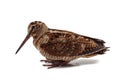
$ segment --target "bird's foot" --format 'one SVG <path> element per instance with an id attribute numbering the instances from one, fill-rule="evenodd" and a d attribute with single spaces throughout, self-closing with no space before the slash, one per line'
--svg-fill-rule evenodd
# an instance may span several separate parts
<path id="1" fill-rule="evenodd" d="M 49 70 L 51 68 L 58 67 L 60 65 L 50 64 L 45 64 L 42 66 L 47 66 Z"/>
<path id="2" fill-rule="evenodd" d="M 55 67 L 63 66 L 67 65 L 68 62 L 67 61 L 57 60 L 40 60 L 43 62 L 48 63 L 52 63 L 50 64 L 45 64 L 42 66 L 48 66 L 48 69 Z"/>
<path id="3" fill-rule="evenodd" d="M 51 63 L 52 63 L 52 60 L 40 60 L 40 62 Z"/>

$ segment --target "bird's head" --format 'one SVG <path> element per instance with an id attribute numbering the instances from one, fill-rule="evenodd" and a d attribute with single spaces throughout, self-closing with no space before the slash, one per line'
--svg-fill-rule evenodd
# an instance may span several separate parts
<path id="1" fill-rule="evenodd" d="M 31 22 L 28 27 L 28 33 L 26 37 L 25 38 L 16 52 L 17 55 L 17 53 L 25 43 L 31 36 L 34 38 L 38 38 L 42 36 L 46 31 L 47 33 L 48 28 L 47 27 L 43 22 L 39 21 L 33 21 L 35 22 Z"/>

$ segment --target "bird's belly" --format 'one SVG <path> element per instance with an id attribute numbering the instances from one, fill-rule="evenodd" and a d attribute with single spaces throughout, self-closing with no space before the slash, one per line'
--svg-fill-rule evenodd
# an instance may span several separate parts
<path id="1" fill-rule="evenodd" d="M 42 55 L 47 59 L 52 60 L 58 60 L 69 61 L 79 58 L 81 56 L 59 56 L 50 54 L 45 51 L 43 50 L 45 49 L 40 48 L 40 50 L 39 50 Z"/>

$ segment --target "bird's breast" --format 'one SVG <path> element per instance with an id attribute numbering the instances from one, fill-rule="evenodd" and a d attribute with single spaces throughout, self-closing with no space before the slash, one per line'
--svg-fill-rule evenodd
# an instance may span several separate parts
<path id="1" fill-rule="evenodd" d="M 47 43 L 49 39 L 50 38 L 46 35 L 44 35 L 38 38 L 34 38 L 33 43 L 36 48 L 40 51 L 41 47 L 40 49 L 41 44 Z"/>

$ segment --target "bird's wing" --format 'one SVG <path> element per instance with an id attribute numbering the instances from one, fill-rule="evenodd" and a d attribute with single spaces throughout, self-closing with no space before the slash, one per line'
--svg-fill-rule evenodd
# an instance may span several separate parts
<path id="1" fill-rule="evenodd" d="M 41 44 L 40 48 L 41 47 L 46 53 L 52 54 L 50 55 L 63 56 L 76 56 L 84 51 L 85 47 L 85 44 L 81 42 L 83 41 L 80 40 L 80 36 L 79 35 L 72 32 L 65 31 L 61 30 L 55 30 L 51 29 L 51 30 L 44 35 L 46 35 L 50 38 L 49 39 L 47 43 Z"/>
<path id="2" fill-rule="evenodd" d="M 105 41 L 98 39 L 89 37 L 81 35 L 79 35 L 75 33 L 67 31 L 62 30 L 50 29 L 49 32 L 48 32 L 44 35 L 46 35 L 50 38 L 49 39 L 47 43 L 41 44 L 41 48 L 47 53 L 52 54 L 50 55 L 63 56 L 77 56 L 96 54 L 103 54 L 104 52 L 104 47 L 105 49 L 104 42 Z"/>

